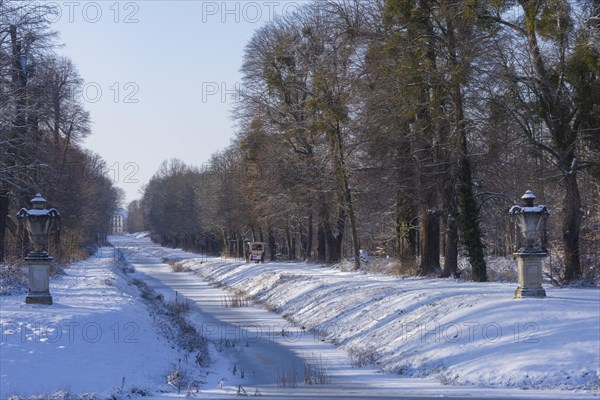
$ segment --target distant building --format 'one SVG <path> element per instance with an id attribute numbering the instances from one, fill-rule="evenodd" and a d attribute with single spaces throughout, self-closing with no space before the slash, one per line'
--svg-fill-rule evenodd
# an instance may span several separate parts
<path id="1" fill-rule="evenodd" d="M 126 231 L 126 227 L 128 216 L 128 214 L 126 210 L 122 208 L 118 208 L 113 214 L 111 218 L 111 230 L 112 234 L 122 234 Z"/>

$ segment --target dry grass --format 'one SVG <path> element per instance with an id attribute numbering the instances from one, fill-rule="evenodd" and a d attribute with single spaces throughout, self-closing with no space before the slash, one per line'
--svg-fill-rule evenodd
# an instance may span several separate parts
<path id="1" fill-rule="evenodd" d="M 177 344 L 178 347 L 185 350 L 189 353 L 196 353 L 195 361 L 198 366 L 207 366 L 209 363 L 209 354 L 207 341 L 189 320 L 190 305 L 186 299 L 178 297 L 170 301 L 165 301 L 163 296 L 157 293 L 143 281 L 134 278 L 131 282 L 140 289 L 141 296 L 148 304 L 157 318 L 159 327 L 164 335 L 168 339 Z"/>
<path id="2" fill-rule="evenodd" d="M 227 308 L 236 308 L 249 307 L 252 303 L 250 299 L 239 293 L 236 293 L 232 295 L 223 295 L 221 299 L 221 305 Z"/>
<path id="3" fill-rule="evenodd" d="M 303 358 L 304 366 L 304 383 L 307 384 L 317 385 L 322 384 L 327 384 L 331 383 L 331 378 L 328 373 L 327 369 L 321 357 L 312 356 Z"/>
<path id="4" fill-rule="evenodd" d="M 14 261 L 4 264 L 0 264 L 0 296 L 6 296 L 19 294 L 25 292 L 28 287 L 28 270 L 26 266 L 23 262 Z"/>
<path id="5" fill-rule="evenodd" d="M 376 365 L 378 357 L 374 349 L 368 348 L 349 348 L 348 353 L 352 367 L 362 367 Z"/>
<path id="6" fill-rule="evenodd" d="M 320 356 L 302 357 L 303 365 L 303 377 L 300 373 L 297 368 L 293 366 L 287 369 L 278 369 L 276 378 L 276 382 L 279 387 L 283 387 L 296 388 L 302 382 L 306 385 L 322 385 L 331 383 L 331 378 L 323 361 Z"/>

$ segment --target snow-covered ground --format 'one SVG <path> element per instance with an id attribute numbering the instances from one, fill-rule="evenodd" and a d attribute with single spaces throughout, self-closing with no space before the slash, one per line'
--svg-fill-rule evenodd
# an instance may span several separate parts
<path id="1" fill-rule="evenodd" d="M 435 377 L 445 383 L 537 388 L 578 388 L 599 390 L 600 369 L 600 291 L 596 289 L 548 289 L 548 299 L 513 300 L 514 284 L 477 284 L 438 279 L 404 279 L 343 272 L 306 265 L 273 264 L 255 265 L 241 263 L 215 262 L 199 265 L 197 261 L 182 262 L 184 267 L 195 268 L 202 276 L 246 293 L 266 304 L 288 319 L 307 328 L 326 332 L 329 339 L 344 346 L 359 364 L 374 363 L 382 366 L 384 370 L 410 376 Z"/>
<path id="2" fill-rule="evenodd" d="M 134 393 L 140 394 L 173 389 L 166 385 L 166 377 L 183 354 L 173 344 L 157 331 L 155 321 L 144 302 L 140 300 L 138 289 L 128 283 L 116 264 L 113 248 L 104 247 L 92 258 L 72 265 L 66 270 L 66 274 L 50 281 L 54 304 L 50 306 L 24 304 L 25 295 L 0 297 L 0 399 L 12 396 L 28 397 L 40 394 L 55 394 L 59 397 L 69 394 L 93 393 L 99 398 L 119 398 L 119 394 Z M 89 394 L 89 399 L 96 398 Z"/>
<path id="3" fill-rule="evenodd" d="M 124 399 L 144 392 L 159 400 L 185 396 L 186 386 L 178 397 L 174 388 L 166 385 L 166 377 L 181 360 L 189 382 L 196 381 L 201 391 L 191 390 L 191 397 L 216 399 L 236 397 L 237 385 L 243 385 L 249 395 L 259 392 L 266 398 L 427 398 L 577 399 L 597 397 L 600 368 L 600 291 L 592 289 L 547 289 L 547 300 L 512 300 L 513 284 L 479 284 L 437 279 L 406 279 L 347 272 L 301 263 L 268 263 L 260 265 L 204 257 L 174 249 L 161 248 L 145 238 L 128 235 L 110 238 L 137 270 L 126 277 L 119 269 L 113 248 L 103 248 L 97 257 L 68 267 L 65 275 L 50 281 L 55 304 L 51 306 L 25 305 L 23 296 L 0 296 L 0 399 L 64 391 L 48 399 Z M 192 358 L 164 337 L 165 323 L 140 297 L 140 290 L 130 282 L 138 279 L 167 301 L 177 298 L 192 304 L 188 319 L 208 337 L 211 362 L 208 367 L 195 366 Z M 325 384 L 304 385 L 303 361 L 310 361 L 315 380 L 325 370 Z M 281 375 L 291 371 L 298 375 L 298 387 L 281 387 Z M 187 272 L 174 273 L 164 260 L 176 260 Z M 263 304 L 255 307 L 242 298 L 242 291 Z M 205 280 L 222 283 L 231 289 L 210 286 Z M 389 374 L 377 373 L 381 369 L 397 373 Z M 327 342 L 332 341 L 342 346 L 337 348 Z M 285 320 L 265 307 L 285 316 Z"/>
<path id="4" fill-rule="evenodd" d="M 247 295 L 299 326 L 319 333 L 349 351 L 352 361 L 358 365 L 376 364 L 384 370 L 405 376 L 434 378 L 445 384 L 493 387 L 581 390 L 598 394 L 600 387 L 600 289 L 560 288 L 546 287 L 548 298 L 513 300 L 515 283 L 474 283 L 443 279 L 402 278 L 341 271 L 312 264 L 286 263 L 247 264 L 241 261 L 202 258 L 176 249 L 161 248 L 151 244 L 148 239 L 137 239 L 136 245 L 164 259 L 175 261 L 184 269 L 191 270 L 206 279 Z"/>

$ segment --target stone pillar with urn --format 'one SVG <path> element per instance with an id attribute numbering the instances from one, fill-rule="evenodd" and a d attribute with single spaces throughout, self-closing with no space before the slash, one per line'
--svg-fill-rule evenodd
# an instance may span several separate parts
<path id="1" fill-rule="evenodd" d="M 45 209 L 46 200 L 38 193 L 31 201 L 32 205 L 32 209 L 28 210 L 23 208 L 18 212 L 17 217 L 23 220 L 26 229 L 33 245 L 33 250 L 29 253 L 25 259 L 28 265 L 29 273 L 29 291 L 26 299 L 26 303 L 31 304 L 44 304 L 51 305 L 53 302 L 49 289 L 49 265 L 52 258 L 47 252 L 48 235 L 52 220 L 60 216 L 56 209 Z"/>
<path id="2" fill-rule="evenodd" d="M 542 259 L 547 256 L 546 250 L 542 248 L 541 239 L 540 228 L 548 217 L 550 213 L 545 205 L 534 205 L 534 201 L 536 197 L 531 190 L 527 190 L 521 198 L 523 201 L 523 206 L 516 205 L 511 207 L 509 214 L 516 218 L 525 241 L 525 245 L 514 254 L 517 259 L 518 275 L 518 286 L 515 292 L 515 298 L 534 297 L 542 298 L 546 297 L 546 293 L 542 286 Z"/>

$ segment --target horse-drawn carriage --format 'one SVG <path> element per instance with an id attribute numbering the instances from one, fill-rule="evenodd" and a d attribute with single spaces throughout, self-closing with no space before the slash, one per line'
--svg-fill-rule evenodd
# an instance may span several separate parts
<path id="1" fill-rule="evenodd" d="M 265 258 L 265 253 L 266 243 L 262 242 L 245 242 L 245 250 L 246 262 L 248 263 L 253 261 L 254 263 L 264 262 Z"/>

